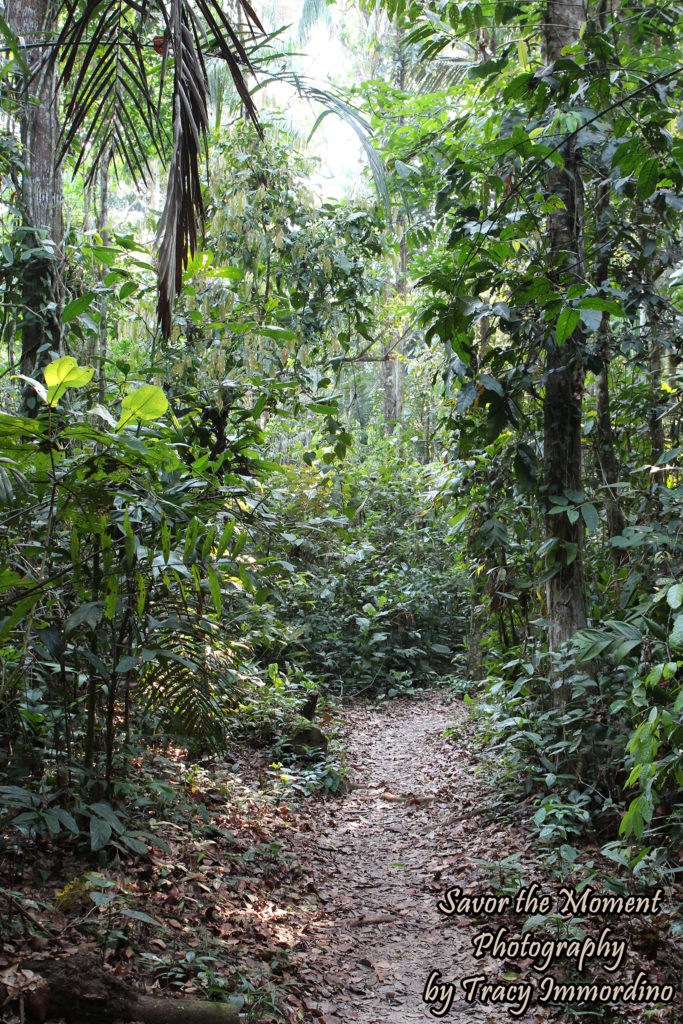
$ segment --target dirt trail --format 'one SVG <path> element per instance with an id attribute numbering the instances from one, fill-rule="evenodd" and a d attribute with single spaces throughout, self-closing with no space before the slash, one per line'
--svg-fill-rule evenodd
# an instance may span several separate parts
<path id="1" fill-rule="evenodd" d="M 501 1004 L 466 1003 L 459 978 L 484 972 L 496 979 L 502 965 L 472 958 L 471 936 L 478 930 L 463 917 L 443 917 L 435 908 L 440 897 L 450 885 L 470 886 L 478 880 L 495 887 L 469 859 L 480 854 L 482 840 L 502 857 L 514 852 L 506 835 L 476 816 L 479 782 L 475 775 L 476 762 L 465 746 L 443 738 L 444 730 L 464 717 L 463 705 L 444 692 L 432 692 L 417 700 L 396 702 L 377 711 L 363 707 L 347 714 L 348 756 L 357 786 L 336 809 L 318 814 L 314 825 L 318 840 L 316 877 L 323 913 L 312 930 L 313 941 L 306 953 L 306 968 L 299 972 L 310 981 L 309 1019 L 331 1024 L 409 1024 L 435 1019 L 422 997 L 426 981 L 433 971 L 441 971 L 440 981 L 457 983 L 447 1021 L 508 1022 L 512 1019 Z"/>

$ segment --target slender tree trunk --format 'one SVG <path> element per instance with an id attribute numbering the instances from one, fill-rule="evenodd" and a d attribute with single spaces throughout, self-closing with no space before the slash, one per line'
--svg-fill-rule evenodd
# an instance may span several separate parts
<path id="1" fill-rule="evenodd" d="M 548 341 L 544 401 L 544 477 L 548 495 L 563 495 L 568 491 L 580 492 L 582 485 L 581 450 L 582 422 L 582 404 L 585 374 L 583 360 L 585 337 L 579 325 L 561 345 L 553 337 Z M 553 653 L 580 628 L 585 626 L 585 588 L 582 552 L 584 527 L 580 516 L 574 523 L 565 514 L 546 516 L 547 536 L 558 541 L 553 552 L 555 573 L 548 581 L 546 592 L 549 650 Z M 548 254 L 551 274 L 559 291 L 564 292 L 583 277 L 583 193 L 580 161 L 573 139 L 569 139 L 561 151 L 565 166 L 549 171 L 547 181 L 548 192 L 562 200 L 562 207 L 548 217 Z M 548 0 L 544 59 L 548 63 L 560 58 L 562 48 L 576 42 L 584 16 L 583 7 L 568 0 Z M 554 688 L 557 705 L 564 703 L 567 696 L 564 684 Z"/>
<path id="2" fill-rule="evenodd" d="M 402 418 L 405 370 L 403 359 L 404 344 L 402 338 L 401 318 L 399 319 L 394 336 L 384 347 L 382 357 L 383 412 L 386 432 L 391 435 Z M 405 305 L 407 293 L 407 256 L 406 223 L 405 215 L 402 211 L 397 217 L 396 226 L 400 236 L 399 245 L 399 264 L 396 281 L 396 292 L 401 306 Z M 405 86 L 405 62 L 401 48 L 403 31 L 397 26 L 395 38 L 395 57 L 397 64 L 395 79 L 395 87 L 402 91 Z M 404 118 L 400 117 L 399 124 L 403 123 Z"/>
<path id="3" fill-rule="evenodd" d="M 663 347 L 659 337 L 656 307 L 642 305 L 640 311 L 641 340 L 647 346 L 650 398 L 647 419 L 650 438 L 650 461 L 654 465 L 659 457 L 663 454 L 665 446 L 661 402 Z M 652 474 L 652 484 L 660 483 L 665 475 L 659 470 Z M 652 275 L 646 272 L 645 283 L 652 286 Z"/>
<path id="4" fill-rule="evenodd" d="M 598 350 L 602 367 L 595 380 L 597 453 L 599 470 L 604 485 L 605 504 L 609 539 L 619 536 L 623 533 L 625 523 L 618 493 L 614 486 L 619 480 L 611 418 L 609 383 L 609 367 L 611 359 L 611 336 L 608 313 L 603 313 L 597 336 Z M 609 184 L 600 187 L 596 204 L 596 234 L 598 255 L 595 270 L 595 278 L 599 288 L 605 286 L 609 273 L 609 250 L 607 237 L 609 210 Z M 612 547 L 612 556 L 616 566 L 623 563 L 627 554 L 623 549 Z"/>
<path id="5" fill-rule="evenodd" d="M 650 339 L 649 350 L 649 366 L 651 401 L 651 406 L 648 416 L 648 421 L 651 445 L 651 459 L 653 464 L 658 460 L 665 450 L 665 443 L 661 401 L 663 349 L 661 342 L 654 334 Z M 657 472 L 658 477 L 663 477 L 663 470 Z"/>
<path id="6" fill-rule="evenodd" d="M 596 379 L 596 427 L 598 466 L 605 489 L 605 504 L 609 539 L 619 536 L 623 533 L 625 524 L 618 493 L 614 487 L 618 480 L 618 473 L 611 419 L 609 384 L 609 369 L 611 354 L 611 336 L 608 314 L 603 313 L 597 338 L 602 368 Z M 595 278 L 598 288 L 603 289 L 608 280 L 611 249 L 609 245 L 610 201 L 610 182 L 599 185 L 595 207 L 596 255 Z M 607 32 L 606 1 L 600 0 L 596 14 L 598 28 L 603 34 Z M 612 557 L 617 567 L 627 558 L 624 549 L 612 547 Z M 607 67 L 600 63 L 600 73 L 607 74 Z"/>
<path id="7" fill-rule="evenodd" d="M 424 437 L 424 455 L 423 460 L 424 464 L 428 464 L 431 459 L 431 391 L 428 387 L 425 391 L 425 395 L 423 411 Z"/>
<path id="8" fill-rule="evenodd" d="M 609 357 L 610 337 L 607 314 L 604 314 L 598 336 L 598 348 L 602 363 L 602 369 L 596 378 L 596 417 L 597 451 L 600 474 L 604 483 L 605 505 L 607 517 L 608 535 L 610 539 L 619 536 L 623 533 L 625 523 L 617 491 L 614 487 L 618 480 L 618 470 L 616 461 L 611 417 L 609 383 L 608 377 L 610 356 Z M 616 565 L 622 564 L 625 557 L 625 550 L 613 547 L 612 555 Z"/>
<path id="9" fill-rule="evenodd" d="M 484 591 L 485 575 L 475 570 L 472 576 L 472 587 L 470 607 L 470 615 L 467 650 L 467 675 L 470 680 L 481 680 L 484 674 L 483 667 L 483 629 L 484 623 L 483 614 L 486 610 L 484 598 Z"/>
<path id="10" fill-rule="evenodd" d="M 106 293 L 103 293 L 100 303 L 100 319 L 98 335 L 98 394 L 100 403 L 104 403 L 106 379 L 107 333 L 108 298 Z M 99 203 L 97 218 L 97 230 L 105 247 L 109 242 L 109 233 L 107 228 L 108 206 L 109 168 L 113 155 L 110 151 L 108 156 L 102 163 L 100 170 L 100 180 Z M 105 276 L 102 271 L 101 278 Z"/>
<path id="11" fill-rule="evenodd" d="M 383 412 L 386 432 L 391 435 L 402 417 L 405 370 L 403 360 L 404 345 L 401 336 L 401 321 L 399 320 L 394 335 L 384 348 L 382 355 Z M 400 243 L 400 257 L 396 290 L 400 303 L 405 304 L 407 293 L 407 250 L 405 234 L 405 217 L 401 214 L 397 219 L 397 227 L 402 233 Z"/>
<path id="12" fill-rule="evenodd" d="M 27 45 L 24 55 L 30 71 L 23 91 L 20 121 L 24 166 L 21 198 L 28 245 L 37 251 L 25 265 L 23 281 L 20 366 L 24 374 L 35 376 L 50 360 L 50 352 L 59 353 L 61 345 L 61 328 L 58 311 L 61 295 L 61 275 L 63 230 L 62 221 L 62 178 L 56 160 L 59 128 L 57 114 L 56 73 L 53 65 L 43 64 L 44 50 L 38 45 L 49 35 L 55 23 L 56 5 L 54 0 L 8 0 L 7 19 L 11 28 Z M 23 412 L 35 416 L 38 401 L 32 388 L 23 395 Z"/>

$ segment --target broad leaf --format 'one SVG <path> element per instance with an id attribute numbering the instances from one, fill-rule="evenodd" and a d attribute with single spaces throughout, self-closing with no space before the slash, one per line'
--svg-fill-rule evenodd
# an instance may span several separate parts
<path id="1" fill-rule="evenodd" d="M 167 411 L 169 403 L 162 389 L 155 385 L 144 385 L 123 398 L 121 405 L 122 411 L 116 430 L 120 430 L 134 419 L 149 421 L 159 418 Z"/>
<path id="2" fill-rule="evenodd" d="M 93 376 L 95 370 L 89 367 L 83 368 L 79 367 L 77 362 L 72 356 L 66 356 L 54 361 L 45 367 L 44 374 L 46 382 L 48 386 L 47 397 L 48 404 L 54 407 L 65 392 L 68 387 L 80 388 L 89 383 Z"/>
<path id="3" fill-rule="evenodd" d="M 562 345 L 571 335 L 580 322 L 580 314 L 578 310 L 570 307 L 565 307 L 558 317 L 556 328 L 556 337 L 558 345 Z"/>
<path id="4" fill-rule="evenodd" d="M 66 324 L 75 318 L 89 308 L 94 298 L 94 293 L 90 291 L 85 294 L 74 299 L 65 306 L 62 312 L 62 323 Z"/>
<path id="5" fill-rule="evenodd" d="M 112 833 L 112 829 L 108 822 L 94 815 L 90 819 L 91 850 L 96 852 L 104 848 L 108 843 L 111 838 Z"/>
<path id="6" fill-rule="evenodd" d="M 599 517 L 596 507 L 591 503 L 585 503 L 580 506 L 583 518 L 589 533 L 595 532 L 599 526 Z"/>

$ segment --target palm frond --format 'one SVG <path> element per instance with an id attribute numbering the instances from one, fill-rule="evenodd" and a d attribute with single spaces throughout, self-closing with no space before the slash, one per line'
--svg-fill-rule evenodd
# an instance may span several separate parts
<path id="1" fill-rule="evenodd" d="M 76 171 L 83 165 L 86 176 L 92 182 L 104 158 L 109 157 L 125 165 L 137 184 L 151 172 L 145 153 L 151 148 L 163 160 L 165 146 L 159 110 L 150 88 L 139 33 L 140 25 L 131 21 L 129 4 L 112 0 L 104 5 L 98 0 L 88 0 L 79 12 L 75 3 L 65 2 L 66 21 L 58 37 L 54 53 L 62 63 L 59 85 L 67 91 L 67 101 L 59 157 L 60 161 L 78 143 L 81 148 L 76 160 Z"/>
<path id="2" fill-rule="evenodd" d="M 322 21 L 329 25 L 331 22 L 331 16 L 329 6 L 326 0 L 304 0 L 298 26 L 298 37 L 301 43 L 306 42 L 316 24 Z"/>
<path id="3" fill-rule="evenodd" d="M 246 50 L 218 0 L 63 0 L 61 7 L 65 18 L 51 57 L 61 63 L 60 84 L 67 96 L 60 160 L 80 142 L 76 168 L 83 166 L 87 178 L 92 181 L 104 159 L 124 165 L 136 183 L 147 181 L 151 174 L 147 154 L 150 150 L 165 163 L 170 150 L 169 184 L 157 238 L 159 246 L 158 272 L 159 282 L 158 318 L 164 337 L 170 336 L 173 304 L 189 257 L 195 253 L 204 214 L 201 193 L 200 166 L 208 125 L 208 79 L 203 50 L 225 61 L 245 111 L 260 132 L 256 110 L 242 70 L 253 71 Z M 146 55 L 159 47 L 163 50 L 158 95 L 149 79 Z M 171 143 L 163 121 L 166 71 L 172 73 L 171 96 Z M 264 31 L 248 0 L 236 0 L 253 34 Z"/>
<path id="4" fill-rule="evenodd" d="M 324 119 L 332 114 L 340 117 L 357 135 L 366 155 L 372 174 L 378 196 L 381 199 L 388 217 L 390 215 L 391 201 L 384 164 L 380 156 L 372 144 L 372 127 L 364 114 L 331 89 L 320 88 L 304 76 L 285 68 L 278 71 L 269 70 L 267 62 L 259 63 L 254 62 L 260 75 L 260 82 L 254 91 L 274 81 L 284 82 L 295 88 L 300 97 L 308 100 L 323 108 L 317 118 L 309 134 L 309 139 L 313 136 Z"/>
<path id="5" fill-rule="evenodd" d="M 461 55 L 448 56 L 438 55 L 428 62 L 417 60 L 408 68 L 408 75 L 421 94 L 428 94 L 448 89 L 459 84 L 463 81 L 474 64 L 473 60 Z"/>

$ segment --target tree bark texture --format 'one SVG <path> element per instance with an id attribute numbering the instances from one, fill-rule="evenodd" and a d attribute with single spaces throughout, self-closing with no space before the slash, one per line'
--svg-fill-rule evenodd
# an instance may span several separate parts
<path id="1" fill-rule="evenodd" d="M 625 523 L 618 492 L 614 486 L 618 480 L 618 471 L 611 418 L 609 383 L 609 368 L 611 360 L 611 336 L 608 313 L 603 313 L 597 334 L 598 352 L 602 364 L 595 382 L 597 457 L 600 476 L 604 485 L 605 505 L 609 539 L 619 536 L 623 533 Z M 609 275 L 609 256 L 608 231 L 610 218 L 609 185 L 599 187 L 596 205 L 596 250 L 598 254 L 595 269 L 595 280 L 600 290 L 606 285 Z M 627 558 L 624 549 L 612 547 L 612 557 L 617 567 Z"/>
<path id="2" fill-rule="evenodd" d="M 404 381 L 405 369 L 402 357 L 404 349 L 400 320 L 394 337 L 384 348 L 382 361 L 383 411 L 386 433 L 391 435 L 402 417 L 403 411 Z M 405 234 L 405 218 L 402 214 L 396 219 L 402 233 L 399 252 L 399 267 L 396 285 L 396 291 L 401 304 L 405 304 L 407 293 L 407 250 Z"/>
<path id="3" fill-rule="evenodd" d="M 23 54 L 30 71 L 22 89 L 20 124 L 24 166 L 21 201 L 26 232 L 25 245 L 34 250 L 32 257 L 24 263 L 21 330 L 22 338 L 20 362 L 22 373 L 33 376 L 50 360 L 50 351 L 60 352 L 61 332 L 58 308 L 61 297 L 61 272 L 63 232 L 62 217 L 62 173 L 56 165 L 59 131 L 58 121 L 56 67 L 44 61 L 45 51 L 40 45 L 50 34 L 55 23 L 56 7 L 54 0 L 9 0 L 7 7 L 7 22 L 26 47 Z M 37 409 L 37 400 L 32 390 L 24 396 L 24 411 L 32 415 Z"/>
<path id="4" fill-rule="evenodd" d="M 386 433 L 391 435 L 402 418 L 403 406 L 405 367 L 402 357 L 404 349 L 401 324 L 399 319 L 394 336 L 383 348 L 381 368 L 383 392 L 383 413 Z M 401 305 L 405 305 L 407 293 L 407 262 L 406 219 L 402 212 L 397 215 L 396 226 L 400 234 L 399 249 L 399 264 L 395 284 L 397 296 Z M 405 60 L 402 50 L 403 29 L 397 25 L 394 41 L 394 56 L 396 63 L 394 82 L 397 89 L 403 91 L 405 84 Z M 399 125 L 404 121 L 402 115 L 399 119 Z"/>
<path id="5" fill-rule="evenodd" d="M 561 345 L 552 337 L 548 342 L 545 379 L 544 410 L 544 480 L 548 495 L 563 496 L 567 490 L 580 492 L 582 485 L 581 453 L 582 407 L 585 374 L 583 358 L 586 337 L 579 325 Z M 564 167 L 553 167 L 547 177 L 547 191 L 561 200 L 563 206 L 548 217 L 548 253 L 552 277 L 558 292 L 564 292 L 584 276 L 583 255 L 583 192 L 580 162 L 573 139 L 569 138 L 561 151 Z M 546 592 L 549 650 L 554 653 L 578 629 L 585 626 L 585 591 L 582 551 L 584 527 L 580 516 L 573 524 L 566 514 L 546 516 L 547 535 L 558 540 L 554 553 L 556 573 L 548 580 Z M 547 64 L 561 57 L 562 48 L 576 42 L 584 16 L 583 7 L 568 0 L 548 0 L 545 30 L 545 57 Z M 566 696 L 562 688 L 556 688 L 557 702 L 562 703 Z"/>
<path id="6" fill-rule="evenodd" d="M 618 470 L 615 453 L 611 416 L 609 387 L 610 337 L 608 322 L 608 315 L 604 313 L 598 336 L 599 355 L 602 361 L 602 369 L 596 378 L 596 420 L 597 450 L 599 467 L 604 486 L 605 504 L 607 517 L 608 535 L 610 539 L 619 536 L 623 533 L 625 522 L 617 491 L 614 487 L 618 480 Z M 612 547 L 612 557 L 618 567 L 625 559 L 626 553 L 623 549 Z"/>
<path id="7" fill-rule="evenodd" d="M 611 418 L 609 383 L 609 367 L 611 359 L 611 336 L 608 313 L 603 313 L 597 335 L 598 351 L 602 367 L 596 378 L 596 430 L 598 467 L 604 486 L 605 504 L 609 539 L 619 536 L 623 533 L 625 523 L 618 492 L 614 486 L 618 480 L 618 472 Z M 595 208 L 595 247 L 596 253 L 595 280 L 598 288 L 602 290 L 608 283 L 612 248 L 609 243 L 609 230 L 611 221 L 610 198 L 610 182 L 605 182 L 598 187 Z M 607 3 L 601 0 L 596 13 L 598 28 L 603 34 L 607 32 Z M 611 552 L 616 567 L 622 564 L 627 556 L 624 549 L 612 547 Z M 607 74 L 608 68 L 601 62 L 600 69 L 602 74 Z"/>

